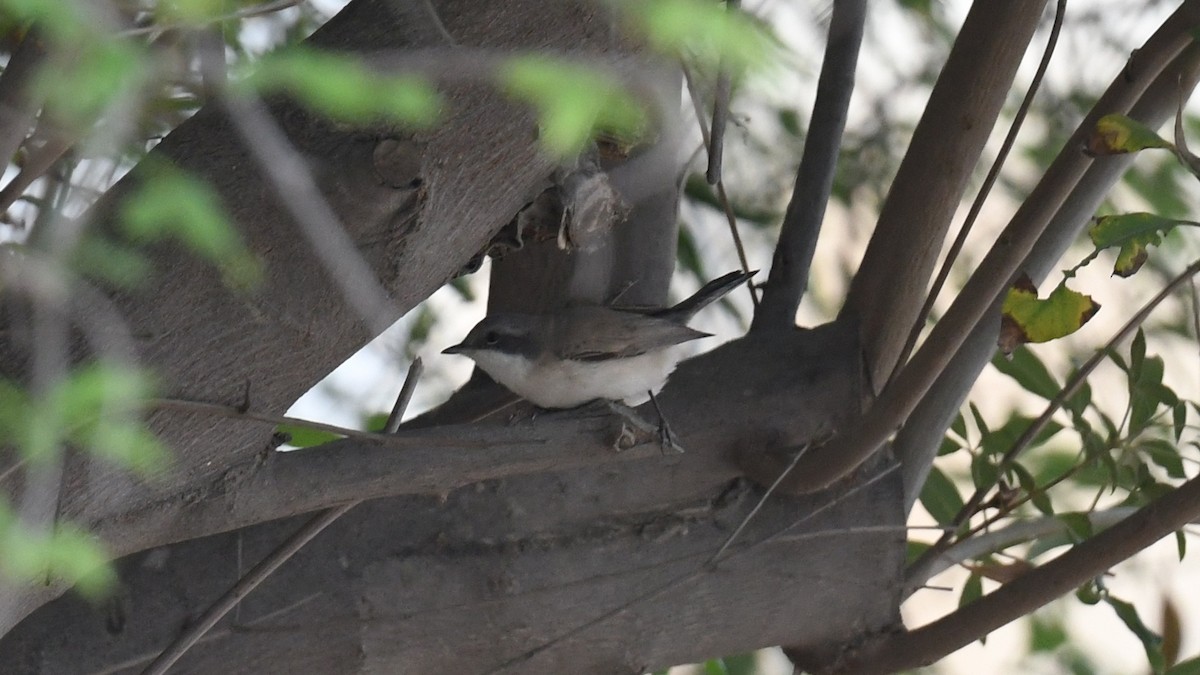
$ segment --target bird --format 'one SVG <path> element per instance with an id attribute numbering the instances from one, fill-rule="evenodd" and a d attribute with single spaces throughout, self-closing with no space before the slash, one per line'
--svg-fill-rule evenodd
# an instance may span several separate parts
<path id="1" fill-rule="evenodd" d="M 468 356 L 493 379 L 528 401 L 544 409 L 570 409 L 597 400 L 636 404 L 652 398 L 664 385 L 683 355 L 678 345 L 711 335 L 686 326 L 696 313 L 750 279 L 755 272 L 734 271 L 712 280 L 690 297 L 671 307 L 649 309 L 594 305 L 574 305 L 544 314 L 496 313 L 481 320 L 460 343 L 447 348 L 442 353 Z"/>

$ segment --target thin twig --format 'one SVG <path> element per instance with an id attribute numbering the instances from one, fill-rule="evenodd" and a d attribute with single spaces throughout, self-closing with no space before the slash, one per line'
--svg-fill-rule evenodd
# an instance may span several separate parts
<path id="1" fill-rule="evenodd" d="M 407 372 L 406 377 L 396 401 L 384 427 L 384 433 L 393 434 L 398 431 L 404 413 L 407 409 L 413 395 L 417 383 L 423 372 L 423 363 L 421 358 L 417 357 L 412 362 Z"/>
<path id="2" fill-rule="evenodd" d="M 155 398 L 146 400 L 146 407 L 191 412 L 247 420 L 274 425 L 287 425 L 331 433 L 341 436 L 367 441 L 379 442 L 387 439 L 386 435 L 367 431 L 363 431 L 305 419 L 246 410 L 238 406 L 170 398 Z"/>
<path id="3" fill-rule="evenodd" d="M 1119 344 L 1127 338 L 1146 320 L 1153 310 L 1179 287 L 1200 272 L 1200 258 L 1173 279 L 1135 314 L 1100 348 L 1080 367 L 1052 400 L 1047 405 L 1040 416 L 1032 422 L 1004 453 L 997 465 L 995 476 L 1000 477 L 1018 456 L 1047 425 L 1055 415 L 1086 380 L 1091 373 L 1112 351 Z M 988 492 L 994 485 L 994 481 L 977 487 L 972 495 L 952 520 L 955 526 L 961 525 L 974 514 Z M 913 564 L 914 568 L 926 563 L 927 559 L 939 555 L 948 545 L 954 533 L 948 532 L 918 558 Z"/>
<path id="4" fill-rule="evenodd" d="M 761 307 L 756 312 L 751 328 L 788 328 L 794 326 L 797 310 L 806 290 L 812 261 L 832 188 L 850 101 L 854 89 L 856 66 L 862 40 L 867 9 L 867 0 L 838 0 L 833 3 L 826 48 L 810 123 L 790 200 L 785 213 Z"/>
<path id="5" fill-rule="evenodd" d="M 722 180 L 723 142 L 728 119 L 732 84 L 732 76 L 728 65 L 723 58 L 719 64 L 715 89 L 706 175 L 707 182 L 711 185 L 715 185 Z M 740 0 L 727 0 L 725 10 L 729 13 L 734 13 L 740 10 Z"/>
<path id="6" fill-rule="evenodd" d="M 718 180 L 716 184 L 718 199 L 726 218 L 739 260 L 743 272 L 749 273 L 750 269 L 747 257 L 737 224 L 737 219 L 725 189 L 723 180 Z M 689 70 L 685 65 L 682 69 L 689 96 L 694 108 L 705 149 L 709 149 L 711 145 L 708 130 L 705 124 L 703 107 L 699 92 Z M 753 306 L 757 309 L 759 302 L 757 288 L 754 283 L 750 281 L 746 286 L 751 297 Z"/>
<path id="7" fill-rule="evenodd" d="M 709 559 L 706 564 L 710 566 L 715 564 L 762 508 L 784 479 L 796 465 L 801 457 L 810 447 L 810 443 L 804 443 L 796 452 L 791 461 L 781 473 L 779 477 L 768 487 L 755 505 L 720 547 Z"/>
<path id="8" fill-rule="evenodd" d="M 946 257 L 924 303 L 914 322 L 904 346 L 889 378 L 893 377 L 911 353 L 940 292 L 1001 171 L 1021 129 L 1024 121 L 1046 73 L 1059 37 L 1064 18 L 1067 0 L 1058 0 L 1054 19 L 1045 49 L 1037 70 L 1012 122 L 1003 143 L 984 180 L 954 241 L 948 250 Z"/>
<path id="9" fill-rule="evenodd" d="M 433 24 L 438 31 L 450 46 L 458 46 L 457 42 L 447 29 L 441 19 L 436 9 L 430 0 L 423 0 L 424 4 Z"/>
<path id="10" fill-rule="evenodd" d="M 161 675 L 226 614 L 283 564 L 292 557 L 323 530 L 364 500 L 354 500 L 319 513 L 270 553 L 244 576 L 207 610 L 202 614 L 200 618 L 173 642 L 143 671 L 143 675 Z M 388 422 L 388 433 L 394 433 L 406 409 L 423 368 L 420 359 L 416 359 L 411 366 Z"/>

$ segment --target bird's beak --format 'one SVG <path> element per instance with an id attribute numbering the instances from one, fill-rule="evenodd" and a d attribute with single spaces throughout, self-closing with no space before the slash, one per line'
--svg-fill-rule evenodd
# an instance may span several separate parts
<path id="1" fill-rule="evenodd" d="M 456 345 L 451 346 L 443 350 L 441 353 L 446 354 L 462 354 L 468 349 L 465 345 L 460 343 Z"/>

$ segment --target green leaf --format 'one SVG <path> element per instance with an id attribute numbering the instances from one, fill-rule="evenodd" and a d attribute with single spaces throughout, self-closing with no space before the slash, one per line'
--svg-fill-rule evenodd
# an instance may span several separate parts
<path id="1" fill-rule="evenodd" d="M 1087 232 L 1097 251 L 1118 247 L 1119 251 L 1113 273 L 1122 277 L 1128 277 L 1137 272 L 1148 257 L 1147 247 L 1161 245 L 1162 237 L 1181 224 L 1199 225 L 1193 221 L 1178 220 L 1144 212 L 1137 212 L 1097 217 Z"/>
<path id="2" fill-rule="evenodd" d="M 971 465 L 971 474 L 974 485 L 979 488 L 996 485 L 998 481 L 999 476 L 997 468 L 990 460 L 988 454 L 981 454 L 973 458 Z"/>
<path id="3" fill-rule="evenodd" d="M 1028 391 L 1048 400 L 1057 396 L 1061 388 L 1057 381 L 1033 352 L 1024 346 L 1016 347 L 1007 359 L 998 354 L 992 361 L 992 365 L 1000 372 L 1012 378 L 1021 386 Z"/>
<path id="4" fill-rule="evenodd" d="M 1105 600 L 1113 609 L 1126 626 L 1142 643 L 1150 665 L 1154 673 L 1163 673 L 1165 669 L 1165 661 L 1162 651 L 1162 637 L 1150 630 L 1141 620 L 1133 604 L 1106 595 Z"/>
<path id="5" fill-rule="evenodd" d="M 1076 591 L 1076 597 L 1085 604 L 1090 605 L 1095 605 L 1104 599 L 1104 591 L 1097 583 L 1095 579 L 1090 579 L 1079 587 Z"/>
<path id="6" fill-rule="evenodd" d="M 1038 485 L 1031 473 L 1023 466 L 1018 463 L 1013 463 L 1010 468 L 1023 490 L 1029 497 L 1032 504 L 1042 513 L 1046 515 L 1054 515 L 1053 505 L 1048 495 Z"/>
<path id="7" fill-rule="evenodd" d="M 1163 439 L 1146 439 L 1139 444 L 1139 449 L 1153 462 L 1164 469 L 1170 477 L 1182 479 L 1186 477 L 1181 455 L 1176 445 Z"/>
<path id="8" fill-rule="evenodd" d="M 936 467 L 932 467 L 919 498 L 924 507 L 939 524 L 946 525 L 952 523 L 955 517 L 962 508 L 964 503 L 954 483 Z"/>
<path id="9" fill-rule="evenodd" d="M 240 85 L 265 93 L 286 92 L 308 107 L 330 118 L 351 122 L 367 122 L 375 120 L 388 120 L 420 128 L 428 127 L 437 121 L 441 110 L 441 100 L 435 89 L 425 79 L 412 75 L 383 75 L 371 71 L 353 56 L 299 48 L 291 48 L 268 56 L 255 63 L 253 70 L 243 76 Z"/>
<path id="10" fill-rule="evenodd" d="M 381 433 L 385 429 L 386 423 L 390 415 L 387 413 L 375 413 L 367 416 L 363 419 L 363 429 L 370 432 Z"/>
<path id="11" fill-rule="evenodd" d="M 52 532 L 31 532 L 24 527 L 5 504 L 0 503 L 0 552 L 0 571 L 10 579 L 26 583 L 45 583 L 47 578 L 64 580 L 89 599 L 99 599 L 115 586 L 116 576 L 108 562 L 109 556 L 93 538 L 67 523 L 58 523 Z"/>
<path id="12" fill-rule="evenodd" d="M 959 607 L 963 607 L 983 597 L 981 576 L 977 573 L 972 572 L 964 585 L 959 601 Z"/>
<path id="13" fill-rule="evenodd" d="M 567 63 L 541 56 L 526 56 L 510 59 L 501 69 L 500 78 L 504 88 L 510 95 L 534 106 L 539 114 L 541 140 L 546 149 L 556 156 L 569 157 L 578 153 L 597 131 L 608 132 L 632 143 L 644 136 L 646 125 L 646 116 L 638 104 L 612 76 L 596 69 Z"/>
<path id="14" fill-rule="evenodd" d="M 1131 342 L 1130 351 L 1129 376 L 1131 380 L 1136 380 L 1140 377 L 1145 358 L 1146 350 L 1146 345 L 1144 331 L 1139 328 Z"/>
<path id="15" fill-rule="evenodd" d="M 289 424 L 278 425 L 274 433 L 288 436 L 287 444 L 299 448 L 311 447 L 339 439 L 342 437 L 327 431 L 314 429 L 304 426 Z"/>
<path id="16" fill-rule="evenodd" d="M 620 4 L 636 30 L 641 32 L 653 48 L 673 58 L 684 52 L 698 59 L 705 68 L 714 68 L 720 63 L 737 74 L 764 69 L 777 56 L 777 43 L 761 22 L 756 22 L 743 12 L 728 12 L 722 4 L 698 0 L 627 0 Z"/>
<path id="17" fill-rule="evenodd" d="M 976 405 L 973 402 L 969 403 L 969 408 L 977 428 L 981 436 L 986 436 L 990 433 L 987 425 L 981 413 Z"/>
<path id="18" fill-rule="evenodd" d="M 172 237 L 187 245 L 192 251 L 216 265 L 222 272 L 226 282 L 235 288 L 251 288 L 261 281 L 262 271 L 259 263 L 244 246 L 236 230 L 226 216 L 218 195 L 212 187 L 160 162 L 149 174 L 135 195 L 125 202 L 122 224 L 126 233 L 136 240 L 151 241 L 165 237 Z"/>
<path id="19" fill-rule="evenodd" d="M 1067 643 L 1068 637 L 1061 622 L 1044 620 L 1035 614 L 1030 616 L 1030 652 L 1052 652 Z"/>
<path id="20" fill-rule="evenodd" d="M 1094 155 L 1124 154 L 1150 148 L 1173 149 L 1173 145 L 1159 136 L 1154 131 L 1137 121 L 1120 114 L 1109 114 L 1098 120 L 1094 132 L 1087 142 L 1088 151 Z"/>
<path id="21" fill-rule="evenodd" d="M 944 438 L 938 450 L 937 456 L 942 456 L 954 453 L 962 449 L 962 445 L 960 441 L 947 433 Z"/>
<path id="22" fill-rule="evenodd" d="M 1087 514 L 1076 512 L 1070 512 L 1068 513 L 1061 513 L 1056 516 L 1065 526 L 1072 537 L 1076 542 L 1087 540 L 1093 535 L 1093 528 Z"/>
<path id="23" fill-rule="evenodd" d="M 1175 536 L 1177 547 L 1177 551 L 1179 559 L 1181 562 L 1185 559 L 1187 545 L 1186 544 L 1187 540 L 1185 531 L 1180 530 L 1175 531 Z"/>
<path id="24" fill-rule="evenodd" d="M 1166 671 L 1166 675 L 1200 675 L 1200 656 L 1199 656 L 1178 663 Z"/>
<path id="25" fill-rule="evenodd" d="M 1077 331 L 1100 309 L 1100 305 L 1090 297 L 1069 289 L 1063 281 L 1044 299 L 1038 299 L 1036 288 L 1027 276 L 1023 274 L 1008 292 L 1003 304 L 1001 334 L 998 345 L 1005 354 L 1012 353 L 1018 345 L 1030 342 L 1039 343 L 1057 339 Z"/>
<path id="26" fill-rule="evenodd" d="M 721 659 L 712 659 L 704 662 L 704 671 L 705 675 L 728 675 L 728 671 L 723 660 Z"/>
<path id="27" fill-rule="evenodd" d="M 962 440 L 967 442 L 968 438 L 967 429 L 965 419 L 960 410 L 956 415 L 954 420 L 951 425 L 950 429 Z"/>
<path id="28" fill-rule="evenodd" d="M 1164 363 L 1161 357 L 1156 356 L 1146 358 L 1136 379 L 1131 378 L 1129 383 L 1131 411 L 1129 421 L 1130 435 L 1137 435 L 1149 425 L 1158 407 L 1163 401 L 1163 388 L 1161 383 L 1164 371 Z"/>
<path id="29" fill-rule="evenodd" d="M 88 130 L 103 113 L 124 97 L 133 96 L 149 79 L 148 61 L 142 50 L 132 41 L 99 39 L 96 34 L 81 34 L 72 39 L 70 47 L 55 52 L 38 77 L 34 85 L 37 95 L 45 99 L 45 108 L 53 117 L 54 123 L 82 132 Z"/>

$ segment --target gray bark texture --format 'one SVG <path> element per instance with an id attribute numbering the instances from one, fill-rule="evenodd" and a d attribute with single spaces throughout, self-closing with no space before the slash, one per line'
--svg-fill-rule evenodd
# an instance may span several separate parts
<path id="1" fill-rule="evenodd" d="M 142 482 L 77 456 L 69 462 L 61 494 L 60 518 L 90 527 L 119 558 L 121 590 L 103 606 L 90 606 L 55 584 L 20 589 L 20 623 L 0 640 L 0 669 L 7 673 L 136 673 L 244 572 L 321 508 L 371 498 L 338 521 L 283 567 L 186 655 L 173 673 L 636 672 L 784 643 L 819 669 L 835 664 L 840 652 L 896 627 L 904 552 L 903 495 L 895 467 L 881 460 L 832 490 L 801 497 L 772 496 L 720 560 L 710 560 L 764 493 L 739 475 L 739 457 L 767 450 L 799 447 L 857 416 L 862 395 L 857 328 L 847 322 L 808 331 L 793 329 L 758 332 L 681 366 L 661 399 L 687 454 L 663 458 L 647 433 L 626 454 L 613 453 L 613 418 L 587 410 L 465 426 L 451 405 L 389 442 L 345 441 L 286 456 L 273 451 L 271 425 L 198 413 L 159 411 L 151 425 L 174 452 L 173 469 L 158 480 Z M 228 404 L 277 415 L 373 336 L 282 209 L 280 198 L 218 109 L 206 108 L 166 138 L 154 152 L 213 184 L 267 273 L 264 286 L 250 294 L 230 291 L 212 268 L 178 246 L 150 249 L 158 273 L 140 291 L 109 294 L 138 341 L 139 357 L 163 382 L 170 397 Z M 272 112 L 315 176 L 329 204 L 393 303 L 393 321 L 457 274 L 520 209 L 540 195 L 556 167 L 536 147 L 537 126 L 528 112 L 481 85 L 451 86 L 440 126 L 430 132 L 350 129 L 324 121 L 285 101 L 272 102 Z M 630 50 L 602 3 L 530 0 L 490 3 L 435 2 L 448 32 L 462 46 L 608 55 Z M 363 51 L 445 46 L 424 2 L 354 1 L 310 40 L 321 48 Z M 615 276 L 633 276 L 622 248 L 658 252 L 644 269 L 648 295 L 664 295 L 674 244 L 675 196 L 651 188 L 625 228 L 646 221 L 646 238 L 617 236 Z M 29 355 L 17 309 L 0 306 L 0 372 L 20 378 Z M 137 169 L 93 209 L 92 226 L 113 233 L 123 202 L 148 169 Z M 542 247 L 512 255 L 493 272 L 502 284 L 535 266 L 555 267 Z M 20 495 L 19 471 L 4 487 Z M 463 395 L 489 396 L 484 386 Z"/>

